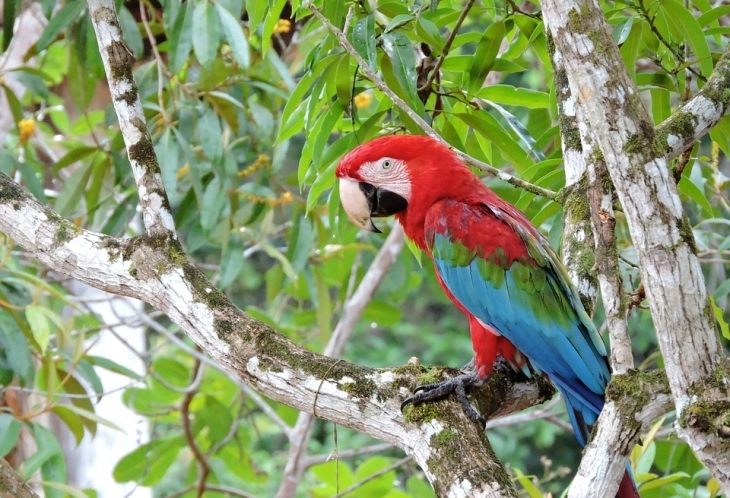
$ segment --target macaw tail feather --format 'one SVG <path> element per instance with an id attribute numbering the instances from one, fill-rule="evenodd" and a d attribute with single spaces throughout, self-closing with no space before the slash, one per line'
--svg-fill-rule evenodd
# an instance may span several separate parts
<path id="1" fill-rule="evenodd" d="M 575 433 L 575 436 L 582 448 L 585 447 L 590 435 L 591 427 L 597 420 L 597 415 L 602 407 L 596 406 L 591 399 L 568 391 L 564 387 L 558 386 L 558 390 L 562 393 L 565 401 L 570 421 Z M 631 469 L 630 464 L 627 464 L 625 472 L 620 483 L 616 498 L 640 498 L 640 496 Z"/>
<path id="2" fill-rule="evenodd" d="M 638 490 L 631 471 L 630 464 L 627 464 L 627 467 L 619 486 L 617 494 L 617 498 L 640 498 Z"/>

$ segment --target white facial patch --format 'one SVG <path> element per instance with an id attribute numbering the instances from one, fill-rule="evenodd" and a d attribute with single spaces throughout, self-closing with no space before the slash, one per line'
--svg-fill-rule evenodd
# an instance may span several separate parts
<path id="1" fill-rule="evenodd" d="M 411 187 L 410 179 L 404 161 L 388 157 L 384 157 L 374 161 L 362 164 L 359 172 L 364 181 L 378 188 L 383 188 L 399 195 L 407 201 L 410 201 Z"/>
<path id="2" fill-rule="evenodd" d="M 369 230 L 371 225 L 370 210 L 366 198 L 357 181 L 347 178 L 342 178 L 340 181 L 340 196 L 343 207 L 350 220 L 361 229 Z"/>

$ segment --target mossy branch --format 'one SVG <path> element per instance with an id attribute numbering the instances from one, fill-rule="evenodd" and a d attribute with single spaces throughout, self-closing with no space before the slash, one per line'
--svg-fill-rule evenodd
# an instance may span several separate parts
<path id="1" fill-rule="evenodd" d="M 407 419 L 400 411 L 400 404 L 416 386 L 435 375 L 450 375 L 455 372 L 429 371 L 418 365 L 389 369 L 372 369 L 318 354 L 299 346 L 266 325 L 253 319 L 234 306 L 188 259 L 175 237 L 146 235 L 128 239 L 114 238 L 79 228 L 63 219 L 4 174 L 0 174 L 0 229 L 49 268 L 99 289 L 140 299 L 166 314 L 199 346 L 236 377 L 270 398 L 300 410 L 369 435 L 403 449 L 422 467 L 437 488 L 465 482 L 477 489 L 499 483 L 499 492 L 511 497 L 514 492 L 507 475 L 492 453 L 483 431 L 467 418 L 458 402 L 452 399 L 409 410 Z M 543 401 L 552 394 L 542 380 L 494 376 L 474 396 L 486 417 L 513 412 Z M 444 430 L 452 431 L 460 436 L 460 451 L 469 453 L 469 457 L 456 462 L 438 457 L 444 449 L 434 446 L 443 439 L 437 436 Z"/>
<path id="2" fill-rule="evenodd" d="M 698 93 L 656 128 L 654 143 L 654 149 L 666 155 L 669 160 L 676 158 L 686 150 L 692 147 L 694 143 L 708 132 L 730 109 L 730 44 L 715 67 L 708 81 Z"/>
<path id="3" fill-rule="evenodd" d="M 14 498 L 39 498 L 37 494 L 26 484 L 8 462 L 1 458 L 0 459 L 0 497 L 5 498 L 13 497 Z"/>

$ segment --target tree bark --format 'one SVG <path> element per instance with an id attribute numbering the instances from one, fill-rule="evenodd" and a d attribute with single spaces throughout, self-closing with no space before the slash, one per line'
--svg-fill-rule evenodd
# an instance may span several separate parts
<path id="1" fill-rule="evenodd" d="M 571 90 L 579 98 L 601 150 L 626 216 L 639 261 L 642 280 L 649 302 L 678 416 L 678 432 L 718 480 L 726 494 L 730 491 L 730 451 L 722 420 L 726 415 L 728 374 L 726 358 L 721 347 L 695 247 L 692 230 L 683 211 L 674 179 L 669 170 L 666 154 L 671 151 L 655 146 L 661 141 L 639 98 L 638 90 L 629 76 L 599 6 L 592 0 L 546 0 L 542 3 L 545 22 L 565 59 Z M 727 109 L 726 97 L 720 92 L 699 98 L 703 108 L 721 116 Z M 727 53 L 716 67 L 714 78 L 726 79 L 729 66 Z M 707 120 L 692 120 L 691 136 L 706 128 Z M 612 468 L 622 465 L 616 453 Z M 670 132 L 668 145 L 676 140 Z"/>
<path id="2" fill-rule="evenodd" d="M 37 494 L 21 479 L 8 462 L 1 458 L 0 459 L 0 498 L 39 498 Z"/>

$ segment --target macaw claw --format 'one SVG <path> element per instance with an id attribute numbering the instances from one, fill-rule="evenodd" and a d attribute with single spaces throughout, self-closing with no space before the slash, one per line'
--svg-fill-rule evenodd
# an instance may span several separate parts
<path id="1" fill-rule="evenodd" d="M 484 383 L 484 379 L 479 378 L 475 369 L 474 371 L 462 374 L 456 377 L 440 382 L 416 387 L 414 394 L 401 403 L 401 411 L 407 404 L 412 404 L 417 405 L 424 402 L 430 402 L 442 399 L 451 394 L 455 393 L 465 413 L 471 420 L 480 424 L 484 427 L 486 424 L 486 419 L 472 406 L 467 397 L 466 389 L 470 387 L 479 387 Z"/>

